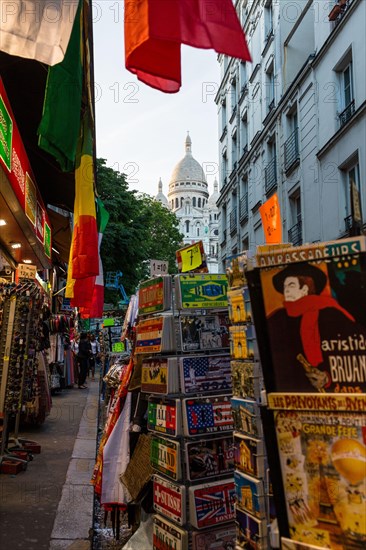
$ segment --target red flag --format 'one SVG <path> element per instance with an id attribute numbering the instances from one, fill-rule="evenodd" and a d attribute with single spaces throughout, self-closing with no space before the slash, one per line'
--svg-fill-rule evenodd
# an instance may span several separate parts
<path id="1" fill-rule="evenodd" d="M 205 49 L 213 49 L 218 52 L 247 61 L 251 60 L 247 43 L 236 12 L 231 0 L 125 0 L 125 51 L 126 69 L 137 75 L 138 79 L 153 87 L 165 92 L 176 93 L 181 87 L 181 66 L 180 49 L 182 44 Z"/>

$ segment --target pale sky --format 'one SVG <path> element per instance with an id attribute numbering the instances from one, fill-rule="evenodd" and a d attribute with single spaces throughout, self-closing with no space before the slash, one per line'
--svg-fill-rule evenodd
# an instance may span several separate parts
<path id="1" fill-rule="evenodd" d="M 124 64 L 123 1 L 93 0 L 96 104 L 97 157 L 107 159 L 107 165 L 128 175 L 129 188 L 154 195 L 158 193 L 158 180 L 162 178 L 164 195 L 168 194 L 168 184 L 175 165 L 185 154 L 184 144 L 188 130 L 192 140 L 192 155 L 202 165 L 207 177 L 210 195 L 213 191 L 213 183 L 215 174 L 218 180 L 218 126 L 217 109 L 214 100 L 219 84 L 219 66 L 216 52 L 182 46 L 182 88 L 177 94 L 167 94 L 153 89 L 138 81 L 136 76 L 127 71 Z"/>

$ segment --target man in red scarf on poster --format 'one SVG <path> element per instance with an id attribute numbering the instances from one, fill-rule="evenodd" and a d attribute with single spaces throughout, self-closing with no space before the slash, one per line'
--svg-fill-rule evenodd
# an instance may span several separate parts
<path id="1" fill-rule="evenodd" d="M 283 307 L 276 310 L 268 316 L 267 320 L 276 385 L 276 391 L 295 391 L 311 391 L 337 391 L 337 383 L 349 383 L 355 390 L 365 388 L 364 378 L 365 372 L 363 365 L 365 358 L 366 329 L 357 323 L 352 315 L 337 302 L 325 289 L 327 282 L 327 275 L 314 264 L 307 263 L 289 264 L 274 276 L 272 282 L 275 289 L 284 296 Z"/>

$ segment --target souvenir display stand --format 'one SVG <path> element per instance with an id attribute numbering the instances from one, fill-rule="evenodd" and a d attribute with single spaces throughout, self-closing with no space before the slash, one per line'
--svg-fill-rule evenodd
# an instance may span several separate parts
<path id="1" fill-rule="evenodd" d="M 19 438 L 19 430 L 21 417 L 25 422 L 42 423 L 49 412 L 51 407 L 49 383 L 49 374 L 47 368 L 47 358 L 44 350 L 46 337 L 43 326 L 44 292 L 36 282 L 24 279 L 17 284 L 13 283 L 5 283 L 0 286 L 1 302 L 1 312 L 0 369 L 0 410 L 3 420 L 0 458 L 2 471 L 8 473 L 17 473 L 26 467 L 29 453 L 40 453 L 40 446 L 35 442 Z M 13 433 L 10 438 L 11 429 Z"/>
<path id="2" fill-rule="evenodd" d="M 232 410 L 234 421 L 234 453 L 236 504 L 235 508 L 236 520 L 236 548 L 255 548 L 259 550 L 266 550 L 270 548 L 279 548 L 276 517 L 264 437 L 263 418 L 264 409 L 262 405 L 266 403 L 262 370 L 259 357 L 248 286 L 244 273 L 247 263 L 246 252 L 227 259 L 226 267 L 229 286 L 228 297 L 230 328 L 230 350 L 233 393 Z"/>
<path id="3" fill-rule="evenodd" d="M 135 352 L 141 361 L 141 394 L 147 397 L 147 425 L 151 440 L 150 462 L 153 468 L 153 499 L 154 507 L 152 548 L 200 549 L 223 549 L 233 547 L 235 542 L 233 461 L 234 455 L 232 434 L 233 424 L 230 401 L 231 387 L 227 301 L 227 275 L 216 275 L 189 273 L 175 276 L 160 276 L 140 284 L 139 292 L 139 321 L 136 328 L 136 343 Z"/>
<path id="4" fill-rule="evenodd" d="M 366 259 L 366 237 L 351 237 L 346 239 L 297 247 L 281 246 L 265 247 L 258 250 L 255 267 L 246 273 L 248 282 L 268 403 L 266 410 L 267 419 L 263 426 L 277 510 L 281 510 L 278 520 L 282 548 L 286 550 L 316 549 L 349 550 L 360 550 L 366 546 Z"/>

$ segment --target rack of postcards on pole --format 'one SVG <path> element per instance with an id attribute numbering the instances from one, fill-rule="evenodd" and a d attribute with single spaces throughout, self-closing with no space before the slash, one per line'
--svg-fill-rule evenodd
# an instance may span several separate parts
<path id="1" fill-rule="evenodd" d="M 248 286 L 245 275 L 247 260 L 246 252 L 227 258 L 226 265 L 229 286 L 228 297 L 230 328 L 230 347 L 233 395 L 231 402 L 234 422 L 234 453 L 236 504 L 235 508 L 236 522 L 236 548 L 247 548 L 265 549 L 278 547 L 273 533 L 276 522 L 276 517 L 264 438 L 262 411 L 262 406 L 266 399 L 261 365 L 259 356 Z"/>
<path id="2" fill-rule="evenodd" d="M 234 454 L 232 433 L 233 427 L 230 398 L 232 393 L 231 384 L 227 298 L 227 276 L 222 274 L 217 275 L 190 273 L 174 276 L 163 276 L 141 283 L 139 291 L 139 321 L 136 331 L 136 354 L 143 354 L 142 364 L 141 391 L 148 395 L 148 428 L 151 438 L 151 464 L 154 470 L 153 487 L 154 516 L 153 521 L 153 548 L 161 548 L 162 540 L 167 548 L 200 550 L 233 548 L 235 543 L 233 458 Z"/>

